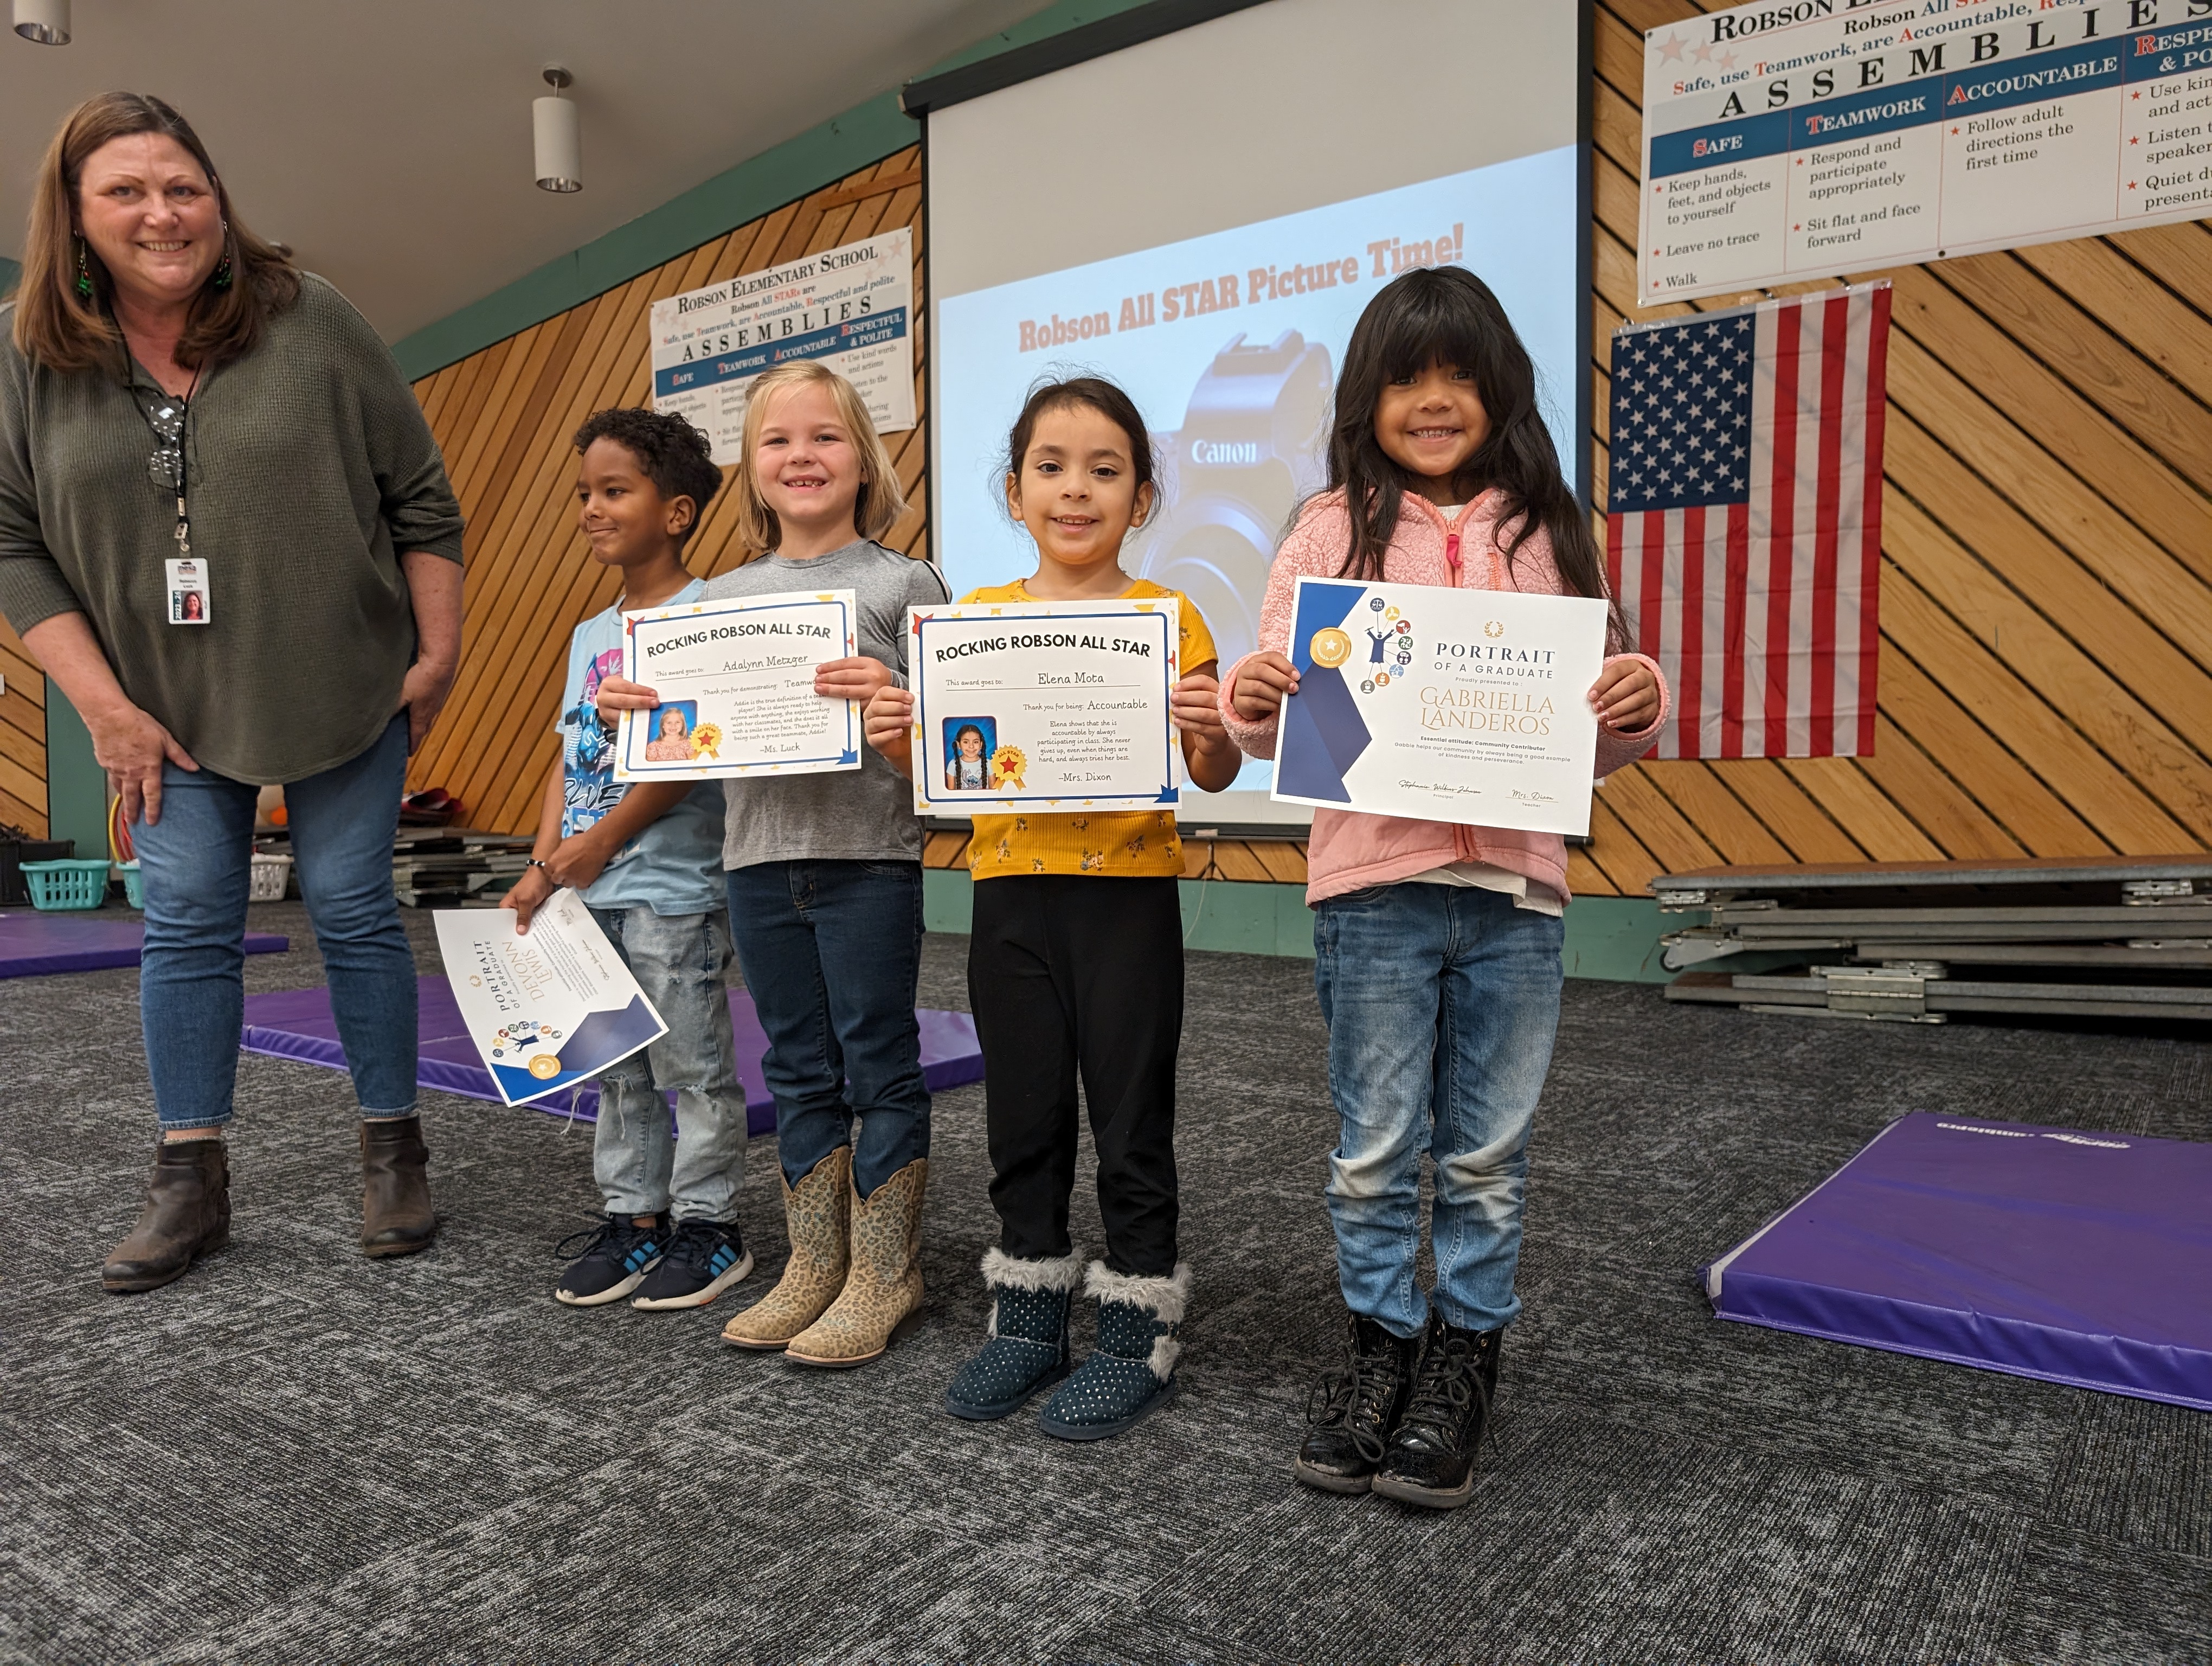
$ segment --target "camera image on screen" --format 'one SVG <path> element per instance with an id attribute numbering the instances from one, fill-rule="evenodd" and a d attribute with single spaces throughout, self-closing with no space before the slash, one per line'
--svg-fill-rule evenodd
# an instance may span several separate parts
<path id="1" fill-rule="evenodd" d="M 1133 539 L 1128 571 L 1189 596 L 1210 625 L 1224 669 L 1255 646 L 1269 567 L 1294 505 L 1326 482 L 1324 447 L 1334 370 L 1328 349 L 1291 329 L 1267 344 L 1249 343 L 1240 331 L 1222 349 L 1197 381 L 1179 432 L 1154 434 L 1165 508 Z"/>

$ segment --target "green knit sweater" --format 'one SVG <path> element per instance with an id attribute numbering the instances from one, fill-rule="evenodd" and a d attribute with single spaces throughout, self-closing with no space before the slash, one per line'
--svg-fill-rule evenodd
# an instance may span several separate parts
<path id="1" fill-rule="evenodd" d="M 207 571 L 210 623 L 169 624 L 165 562 L 174 556 L 175 495 L 148 473 L 155 442 L 135 392 L 112 372 L 56 373 L 25 358 L 12 341 L 12 306 L 0 307 L 0 609 L 19 633 L 68 611 L 84 612 L 128 696 L 163 724 L 204 768 L 256 785 L 297 781 L 354 757 L 380 737 L 396 709 L 416 640 L 399 552 L 425 551 L 459 562 L 464 522 L 420 405 L 380 337 L 332 285 L 309 275 L 296 304 L 274 316 L 252 353 L 208 370 L 191 400 L 185 438 L 192 552 Z M 158 394 L 151 377 L 133 363 L 136 387 Z"/>

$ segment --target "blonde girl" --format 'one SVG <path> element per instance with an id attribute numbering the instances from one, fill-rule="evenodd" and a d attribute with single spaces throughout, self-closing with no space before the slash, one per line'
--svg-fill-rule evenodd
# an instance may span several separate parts
<path id="1" fill-rule="evenodd" d="M 908 781 L 881 757 L 864 751 L 860 770 L 729 781 L 724 860 L 733 938 L 746 985 L 770 1044 L 764 1068 L 775 1104 L 790 1257 L 775 1290 L 724 1329 L 724 1341 L 811 1366 L 852 1366 L 878 1357 L 919 1313 L 923 1296 L 918 1241 L 929 1152 L 930 1097 L 923 1081 L 915 1006 L 922 927 L 921 839 Z M 760 555 L 708 582 L 705 599 L 836 589 L 856 592 L 858 654 L 817 666 L 814 689 L 824 699 L 866 701 L 905 676 L 907 607 L 948 599 L 936 569 L 878 543 L 907 509 L 895 470 L 852 384 L 817 364 L 800 362 L 764 373 L 750 392 L 734 489 L 739 540 Z M 600 685 L 602 714 L 657 706 L 653 689 L 613 678 Z"/>

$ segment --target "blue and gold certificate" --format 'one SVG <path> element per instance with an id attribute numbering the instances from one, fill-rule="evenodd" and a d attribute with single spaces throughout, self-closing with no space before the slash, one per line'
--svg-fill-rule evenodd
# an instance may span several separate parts
<path id="1" fill-rule="evenodd" d="M 1588 698 L 1605 658 L 1607 604 L 1592 599 L 1298 578 L 1288 652 L 1301 681 L 1281 710 L 1273 797 L 1279 800 L 1419 819 L 1567 834 L 1588 833 L 1597 724 Z"/>

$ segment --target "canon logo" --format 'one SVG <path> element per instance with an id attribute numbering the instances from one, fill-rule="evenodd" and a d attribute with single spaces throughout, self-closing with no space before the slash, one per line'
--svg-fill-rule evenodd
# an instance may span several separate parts
<path id="1" fill-rule="evenodd" d="M 1261 460 L 1261 448 L 1257 441 L 1222 441 L 1199 439 L 1192 441 L 1189 450 L 1193 464 L 1202 466 L 1247 466 L 1257 465 Z"/>

